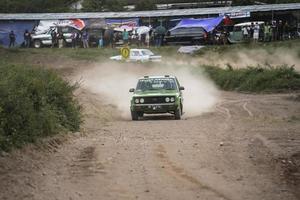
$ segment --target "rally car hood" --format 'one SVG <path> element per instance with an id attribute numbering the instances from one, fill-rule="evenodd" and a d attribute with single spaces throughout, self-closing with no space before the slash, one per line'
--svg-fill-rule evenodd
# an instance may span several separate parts
<path id="1" fill-rule="evenodd" d="M 150 90 L 146 91 L 136 91 L 133 96 L 134 97 L 145 97 L 162 96 L 175 96 L 179 95 L 179 92 L 176 90 Z"/>

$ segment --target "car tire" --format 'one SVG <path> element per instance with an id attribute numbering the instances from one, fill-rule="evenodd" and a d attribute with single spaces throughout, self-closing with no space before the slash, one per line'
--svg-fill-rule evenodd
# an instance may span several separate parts
<path id="1" fill-rule="evenodd" d="M 179 106 L 177 110 L 175 112 L 175 120 L 180 120 L 181 118 L 182 113 L 181 106 Z"/>
<path id="2" fill-rule="evenodd" d="M 133 121 L 137 121 L 139 116 L 138 117 L 138 113 L 134 111 L 131 111 L 131 116 Z"/>
<path id="3" fill-rule="evenodd" d="M 137 113 L 138 117 L 143 117 L 144 115 L 144 113 L 143 112 L 139 112 Z"/>
<path id="4" fill-rule="evenodd" d="M 41 48 L 42 46 L 42 44 L 40 40 L 34 40 L 33 45 L 35 48 Z"/>

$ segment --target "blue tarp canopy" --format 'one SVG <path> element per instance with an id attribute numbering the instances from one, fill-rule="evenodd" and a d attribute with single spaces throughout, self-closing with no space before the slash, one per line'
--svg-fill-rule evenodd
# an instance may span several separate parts
<path id="1" fill-rule="evenodd" d="M 16 46 L 20 46 L 24 41 L 24 37 L 23 35 L 26 29 L 27 30 L 30 32 L 32 31 L 36 23 L 35 21 L 0 21 L 0 45 L 7 47 L 9 44 L 9 35 L 10 31 L 14 31 L 14 32 L 16 36 L 16 40 L 15 44 Z"/>
<path id="2" fill-rule="evenodd" d="M 213 18 L 194 19 L 182 19 L 177 26 L 176 26 L 172 29 L 171 30 L 178 28 L 187 27 L 185 28 L 192 27 L 200 27 L 204 28 L 207 32 L 211 32 L 213 30 L 222 22 L 223 18 L 222 15 L 221 17 Z"/>

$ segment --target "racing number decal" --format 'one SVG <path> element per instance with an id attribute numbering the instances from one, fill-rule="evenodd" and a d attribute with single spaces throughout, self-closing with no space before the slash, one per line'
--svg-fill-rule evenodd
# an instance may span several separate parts
<path id="1" fill-rule="evenodd" d="M 121 54 L 123 59 L 128 59 L 130 55 L 130 49 L 128 47 L 125 47 L 121 48 Z"/>

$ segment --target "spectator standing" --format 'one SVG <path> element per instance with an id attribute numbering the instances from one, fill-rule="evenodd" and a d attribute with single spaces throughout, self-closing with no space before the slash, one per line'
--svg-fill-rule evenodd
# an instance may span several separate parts
<path id="1" fill-rule="evenodd" d="M 277 32 L 277 28 L 276 21 L 272 21 L 271 27 L 272 37 L 272 41 L 275 41 L 277 38 L 276 34 Z"/>
<path id="2" fill-rule="evenodd" d="M 278 26 L 278 40 L 283 40 L 283 23 L 280 19 L 279 21 Z"/>
<path id="3" fill-rule="evenodd" d="M 29 48 L 30 47 L 31 35 L 28 31 L 29 30 L 25 30 L 24 35 L 24 46 L 25 48 Z"/>
<path id="4" fill-rule="evenodd" d="M 9 34 L 9 41 L 10 39 L 9 47 L 14 47 L 15 46 L 16 36 L 14 32 L 15 31 L 11 31 Z"/>
<path id="5" fill-rule="evenodd" d="M 247 35 L 249 34 L 248 31 L 247 27 L 245 25 L 242 29 L 243 37 L 243 39 L 248 39 L 249 36 Z"/>
<path id="6" fill-rule="evenodd" d="M 289 39 L 291 38 L 290 31 L 290 27 L 288 23 L 288 21 L 286 21 L 283 27 L 284 38 Z"/>
<path id="7" fill-rule="evenodd" d="M 250 28 L 250 38 L 253 38 L 254 30 L 255 26 L 253 22 L 252 21 Z"/>
<path id="8" fill-rule="evenodd" d="M 71 36 L 72 42 L 72 48 L 76 48 L 77 37 L 77 33 L 74 31 L 73 31 Z"/>
<path id="9" fill-rule="evenodd" d="M 57 34 L 55 30 L 52 30 L 51 35 L 52 42 L 52 46 L 50 47 L 54 48 L 56 46 L 57 42 Z"/>
<path id="10" fill-rule="evenodd" d="M 254 30 L 253 35 L 254 43 L 257 43 L 259 39 L 260 27 L 260 26 L 256 21 L 255 27 L 254 25 Z"/>
<path id="11" fill-rule="evenodd" d="M 156 47 L 158 47 L 162 46 L 164 37 L 166 32 L 166 28 L 162 26 L 162 24 L 156 28 L 154 33 L 155 35 L 154 34 L 155 43 Z"/>
<path id="12" fill-rule="evenodd" d="M 148 48 L 150 47 L 150 46 L 151 32 L 149 31 L 145 36 L 145 42 Z"/>
<path id="13" fill-rule="evenodd" d="M 264 27 L 264 41 L 266 42 L 270 42 L 271 38 L 271 28 L 268 22 L 267 22 Z"/>
<path id="14" fill-rule="evenodd" d="M 103 48 L 104 46 L 104 35 L 102 30 L 101 29 L 99 37 L 98 48 Z"/>
<path id="15" fill-rule="evenodd" d="M 233 25 L 233 22 L 228 15 L 226 15 L 223 22 L 224 24 L 224 29 L 226 32 L 228 34 L 230 30 Z"/>
<path id="16" fill-rule="evenodd" d="M 63 48 L 64 44 L 64 37 L 62 32 L 59 32 L 57 37 L 58 41 L 58 46 L 59 48 Z"/>
<path id="17" fill-rule="evenodd" d="M 89 48 L 89 42 L 88 44 L 89 39 L 89 35 L 87 31 L 85 30 L 82 35 L 83 48 Z"/>
<path id="18" fill-rule="evenodd" d="M 128 45 L 129 34 L 127 30 L 125 28 L 122 34 L 122 38 L 125 45 Z"/>

